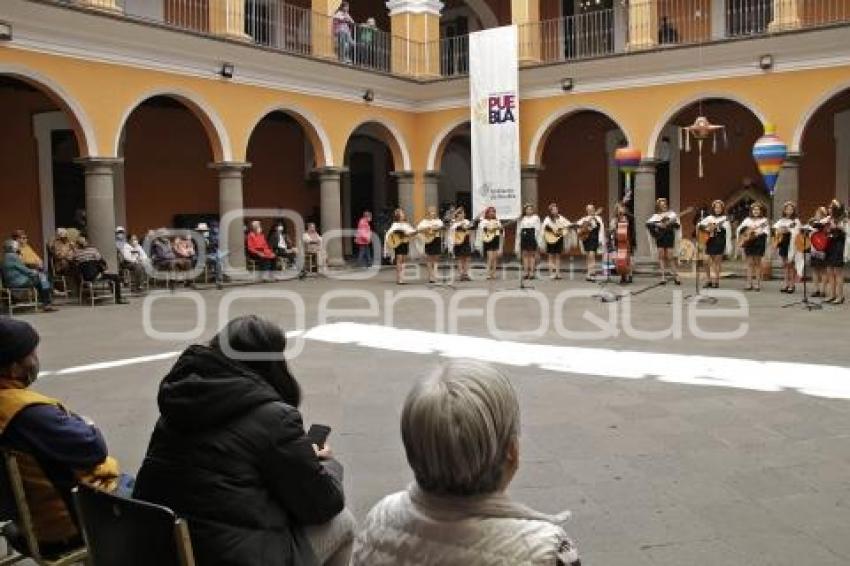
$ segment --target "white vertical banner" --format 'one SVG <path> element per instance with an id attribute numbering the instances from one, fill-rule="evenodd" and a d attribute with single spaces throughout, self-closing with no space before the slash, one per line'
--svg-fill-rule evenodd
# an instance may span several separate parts
<path id="1" fill-rule="evenodd" d="M 519 218 L 521 211 L 521 180 L 518 81 L 518 43 L 516 26 L 505 26 L 472 33 L 469 40 L 472 178 L 472 214 L 476 215 L 489 206 L 494 206 L 500 219 Z"/>

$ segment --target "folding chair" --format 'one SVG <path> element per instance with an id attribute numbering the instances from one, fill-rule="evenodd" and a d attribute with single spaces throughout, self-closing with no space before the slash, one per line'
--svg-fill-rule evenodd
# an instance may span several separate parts
<path id="1" fill-rule="evenodd" d="M 194 557 L 187 523 L 168 508 L 142 501 L 124 498 L 81 484 L 72 491 L 82 527 L 83 535 L 89 550 L 89 566 L 195 566 Z"/>
<path id="2" fill-rule="evenodd" d="M 57 273 L 55 267 L 55 261 L 52 253 L 48 247 L 47 258 L 49 270 L 51 286 L 54 297 L 70 298 L 70 292 L 68 287 L 67 280 L 65 276 Z"/>
<path id="3" fill-rule="evenodd" d="M 32 308 L 37 311 L 39 305 L 38 300 L 38 293 L 34 286 L 25 288 L 11 288 L 5 287 L 2 277 L 0 277 L 0 301 L 4 304 L 9 315 L 13 317 L 15 308 Z"/>
<path id="4" fill-rule="evenodd" d="M 32 560 L 39 566 L 65 566 L 75 564 L 85 564 L 87 553 L 85 546 L 69 550 L 56 557 L 48 559 L 44 557 L 36 535 L 32 516 L 27 500 L 22 478 L 15 455 L 3 450 L 3 464 L 0 476 L 0 486 L 4 500 L 4 513 L 10 513 L 28 552 L 24 555 L 17 553 L 0 559 L 0 566 L 10 565 L 26 559 Z"/>

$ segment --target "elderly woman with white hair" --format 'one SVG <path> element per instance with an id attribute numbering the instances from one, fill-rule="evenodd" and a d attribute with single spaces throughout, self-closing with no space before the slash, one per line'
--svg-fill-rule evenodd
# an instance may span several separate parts
<path id="1" fill-rule="evenodd" d="M 356 540 L 352 564 L 375 566 L 432 565 L 483 566 L 509 564 L 578 566 L 580 561 L 575 547 L 562 526 L 569 516 L 568 512 L 555 516 L 545 515 L 513 501 L 505 493 L 519 466 L 519 407 L 516 393 L 505 375 L 487 364 L 469 361 L 452 361 L 416 385 L 406 399 L 402 413 L 401 430 L 408 460 L 416 480 L 407 490 L 386 497 L 371 510 Z"/>

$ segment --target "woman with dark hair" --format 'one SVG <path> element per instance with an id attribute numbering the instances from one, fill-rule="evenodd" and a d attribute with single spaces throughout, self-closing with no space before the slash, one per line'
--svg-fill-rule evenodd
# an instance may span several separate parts
<path id="1" fill-rule="evenodd" d="M 845 303 L 844 284 L 844 266 L 850 255 L 850 241 L 847 236 L 850 225 L 847 220 L 847 214 L 843 205 L 836 199 L 831 202 L 829 206 L 828 228 L 829 242 L 826 252 L 825 261 L 827 272 L 827 297 L 824 302 L 838 305 Z"/>
<path id="2" fill-rule="evenodd" d="M 161 415 L 156 425 L 135 486 L 134 498 L 168 506 L 188 521 L 194 551 L 199 565 L 283 566 L 309 564 L 348 564 L 355 519 L 344 507 L 342 468 L 326 445 L 320 449 L 306 436 L 298 408 L 301 398 L 300 385 L 289 372 L 284 358 L 285 336 L 278 327 L 253 315 L 232 320 L 208 345 L 194 345 L 185 350 L 159 387 L 158 402 Z"/>

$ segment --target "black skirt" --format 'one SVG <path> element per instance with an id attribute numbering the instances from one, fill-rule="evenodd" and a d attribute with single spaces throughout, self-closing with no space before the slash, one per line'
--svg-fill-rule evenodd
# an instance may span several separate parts
<path id="1" fill-rule="evenodd" d="M 498 251 L 500 248 L 500 244 L 501 236 L 497 235 L 489 242 L 484 241 L 483 245 L 483 249 L 485 252 L 494 251 Z"/>
<path id="2" fill-rule="evenodd" d="M 676 230 L 672 228 L 668 228 L 666 229 L 659 229 L 655 235 L 656 246 L 660 249 L 670 249 L 675 246 Z"/>
<path id="3" fill-rule="evenodd" d="M 843 267 L 845 263 L 844 258 L 844 253 L 846 238 L 846 234 L 842 231 L 834 231 L 830 237 L 826 252 L 825 263 L 825 267 L 838 268 Z"/>
<path id="4" fill-rule="evenodd" d="M 454 245 L 453 250 L 454 255 L 459 258 L 471 256 L 471 246 L 469 236 L 467 236 L 464 240 L 462 244 L 458 244 Z"/>
<path id="5" fill-rule="evenodd" d="M 763 234 L 754 239 L 750 244 L 744 247 L 744 252 L 747 257 L 762 257 L 765 255 L 767 235 Z"/>
<path id="6" fill-rule="evenodd" d="M 535 236 L 535 228 L 523 228 L 520 233 L 520 247 L 523 252 L 536 252 L 538 249 L 538 243 Z"/>
<path id="7" fill-rule="evenodd" d="M 395 249 L 394 254 L 395 252 L 395 256 L 405 256 L 409 255 L 409 243 L 403 243 L 398 245 Z"/>
<path id="8" fill-rule="evenodd" d="M 600 240 L 599 236 L 600 232 L 600 228 L 597 226 L 588 236 L 587 238 L 582 241 L 583 248 L 586 253 L 591 252 L 596 252 L 598 249 L 600 244 Z"/>
<path id="9" fill-rule="evenodd" d="M 783 260 L 787 260 L 789 254 L 789 250 L 791 238 L 791 233 L 783 234 L 782 238 L 777 248 L 778 254 Z"/>
<path id="10" fill-rule="evenodd" d="M 559 238 L 555 243 L 551 243 L 547 242 L 546 245 L 546 250 L 547 254 L 555 255 L 564 253 L 564 238 Z"/>
<path id="11" fill-rule="evenodd" d="M 425 254 L 429 256 L 437 256 L 441 254 L 442 248 L 442 238 L 438 237 L 431 242 L 425 245 Z"/>
<path id="12" fill-rule="evenodd" d="M 726 252 L 726 233 L 725 229 L 719 229 L 715 234 L 715 235 L 709 238 L 706 244 L 706 254 L 710 256 L 723 256 Z"/>

